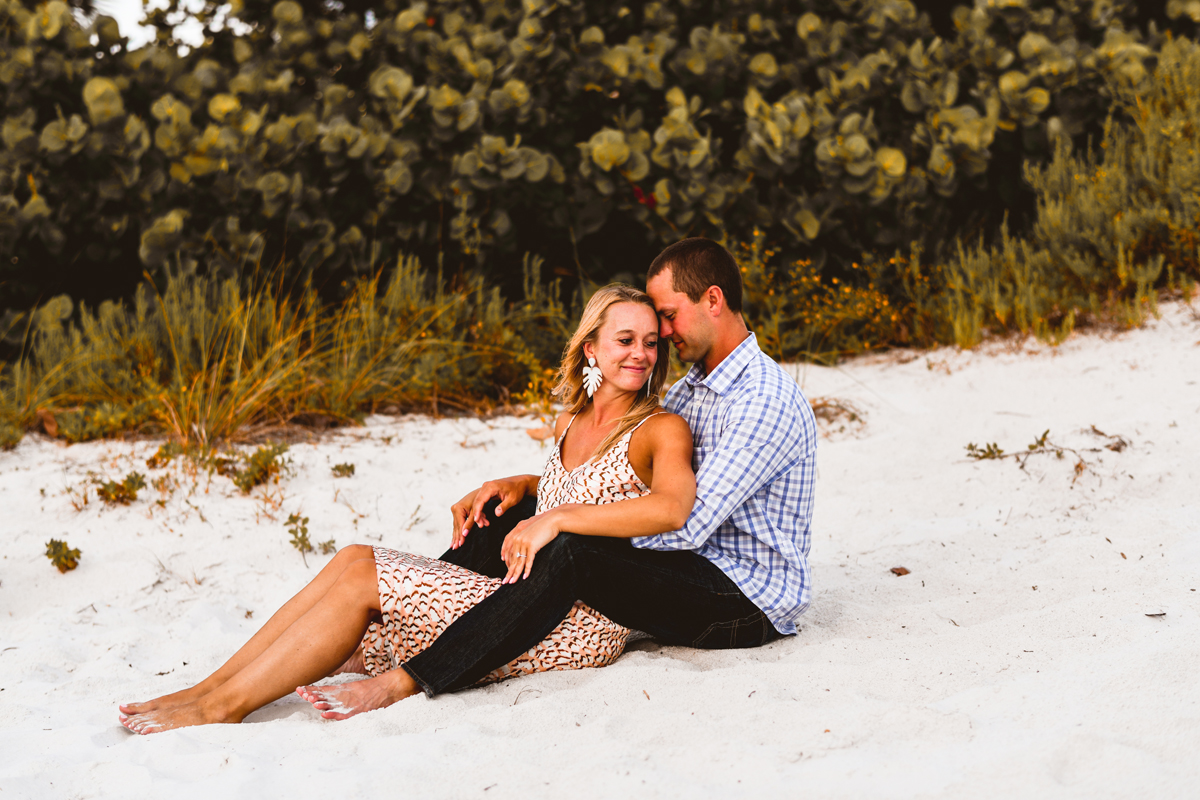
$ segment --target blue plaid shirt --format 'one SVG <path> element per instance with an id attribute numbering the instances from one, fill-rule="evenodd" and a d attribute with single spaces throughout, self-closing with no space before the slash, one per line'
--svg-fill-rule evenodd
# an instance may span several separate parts
<path id="1" fill-rule="evenodd" d="M 654 550 L 693 550 L 712 561 L 762 610 L 781 634 L 796 633 L 795 621 L 810 603 L 811 577 L 808 563 L 815 482 L 816 424 L 811 408 L 795 381 L 760 350 L 752 333 L 707 376 L 699 362 L 667 392 L 665 408 L 686 420 L 694 436 L 693 464 L 697 474 L 697 498 L 691 514 L 682 530 L 632 539 L 634 546 Z"/>

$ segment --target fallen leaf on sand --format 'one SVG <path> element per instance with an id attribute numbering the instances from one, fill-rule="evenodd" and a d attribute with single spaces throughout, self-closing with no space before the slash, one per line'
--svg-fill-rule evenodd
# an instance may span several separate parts
<path id="1" fill-rule="evenodd" d="M 553 436 L 553 428 L 549 426 L 543 426 L 545 427 L 527 429 L 526 432 L 531 438 L 537 441 L 542 441 Z"/>
<path id="2" fill-rule="evenodd" d="M 1155 617 L 1161 617 L 1165 616 L 1165 612 L 1159 612 L 1155 613 L 1146 613 L 1145 616 L 1154 618 Z"/>
<path id="3" fill-rule="evenodd" d="M 37 414 L 45 433 L 52 438 L 56 438 L 58 433 L 58 428 L 56 420 L 52 412 L 47 409 L 38 409 Z"/>
<path id="4" fill-rule="evenodd" d="M 892 567 L 890 571 L 896 575 L 899 576 L 910 574 L 910 570 L 901 566 L 896 567 Z"/>

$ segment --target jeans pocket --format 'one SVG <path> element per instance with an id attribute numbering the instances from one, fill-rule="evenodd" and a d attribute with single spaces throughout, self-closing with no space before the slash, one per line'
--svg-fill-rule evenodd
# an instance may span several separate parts
<path id="1" fill-rule="evenodd" d="M 703 649 L 736 649 L 762 646 L 768 641 L 769 631 L 775 630 L 760 610 L 747 617 L 725 622 L 714 622 L 698 637 L 692 643 L 693 647 Z"/>

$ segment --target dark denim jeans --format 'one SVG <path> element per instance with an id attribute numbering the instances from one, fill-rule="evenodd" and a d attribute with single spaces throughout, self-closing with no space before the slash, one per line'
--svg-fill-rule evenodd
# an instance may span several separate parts
<path id="1" fill-rule="evenodd" d="M 781 636 L 766 617 L 717 566 L 692 551 L 656 551 L 633 548 L 629 540 L 563 533 L 538 553 L 529 578 L 502 587 L 450 625 L 430 647 L 402 665 L 429 696 L 466 687 L 535 646 L 563 620 L 578 599 L 622 625 L 645 632 L 661 643 L 713 649 L 757 647 Z M 531 497 L 496 518 L 493 502 L 486 509 L 491 526 L 472 530 L 461 548 L 444 553 L 442 560 L 500 579 L 508 572 L 499 555 L 503 539 L 518 522 L 533 515 L 536 504 Z"/>

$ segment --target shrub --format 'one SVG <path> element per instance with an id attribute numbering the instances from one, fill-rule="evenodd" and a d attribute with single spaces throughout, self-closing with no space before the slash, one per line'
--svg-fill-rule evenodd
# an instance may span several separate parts
<path id="1" fill-rule="evenodd" d="M 1075 156 L 1062 142 L 1049 166 L 1027 168 L 1026 177 L 1037 193 L 1037 218 L 1028 236 L 1012 235 L 1005 227 L 996 243 L 959 244 L 959 256 L 934 269 L 935 293 L 943 322 L 936 338 L 970 346 L 990 331 L 1015 330 L 1058 341 L 1082 318 L 1105 320 L 1124 326 L 1138 324 L 1154 310 L 1159 290 L 1192 292 L 1200 272 L 1200 46 L 1185 38 L 1167 44 L 1160 57 L 1153 82 L 1129 102 L 1130 123 L 1114 115 L 1107 124 L 1099 153 L 1090 150 Z"/>
<path id="2" fill-rule="evenodd" d="M 0 116 L 0 253 L 5 281 L 0 305 L 25 306 L 67 288 L 54 265 L 74 265 L 72 292 L 93 298 L 131 294 L 143 270 L 207 268 L 228 276 L 250 264 L 283 263 L 330 292 L 406 252 L 443 260 L 449 276 L 482 266 L 496 282 L 515 289 L 520 252 L 549 254 L 556 269 L 580 279 L 640 272 L 658 244 L 693 233 L 747 239 L 756 228 L 825 269 L 828 254 L 840 269 L 866 249 L 930 243 L 965 226 L 991 225 L 987 213 L 1020 201 L 1020 162 L 1048 157 L 1056 140 L 1096 133 L 1115 96 L 1144 84 L 1158 44 L 1130 28 L 1132 0 L 979 3 L 956 10 L 952 37 L 939 38 L 911 0 L 698 3 L 670 0 L 626 6 L 570 0 L 428 0 L 409 5 L 245 0 L 231 10 L 250 30 L 221 22 L 213 3 L 197 14 L 206 42 L 181 56 L 165 10 L 149 14 L 158 41 L 131 52 L 111 18 L 101 15 L 83 27 L 61 1 L 30 8 L 19 0 L 0 0 Z"/>
<path id="3" fill-rule="evenodd" d="M 107 505 L 128 505 L 137 499 L 137 491 L 146 487 L 144 476 L 137 472 L 131 472 L 121 481 L 101 481 L 97 490 L 97 494 Z"/>
<path id="4" fill-rule="evenodd" d="M 243 467 L 229 469 L 222 472 L 230 477 L 243 494 L 247 494 L 254 488 L 280 476 L 288 467 L 290 462 L 282 456 L 290 449 L 287 444 L 275 443 L 258 447 L 251 455 L 242 457 Z"/>
<path id="5" fill-rule="evenodd" d="M 70 548 L 66 542 L 55 539 L 50 539 L 46 547 L 46 555 L 61 574 L 76 569 L 82 552 L 77 548 Z"/>

